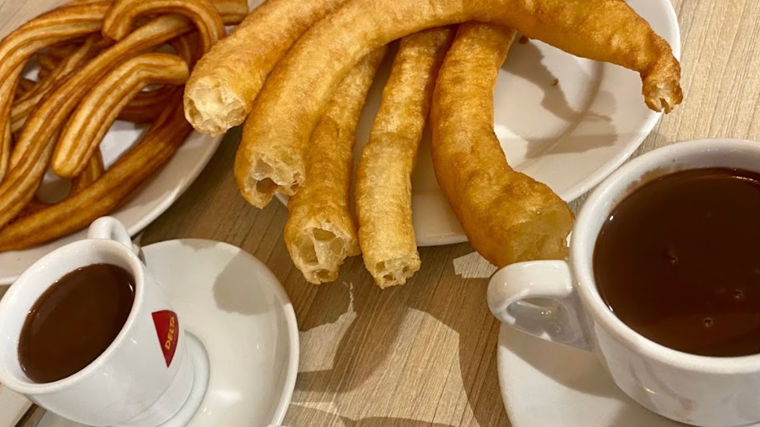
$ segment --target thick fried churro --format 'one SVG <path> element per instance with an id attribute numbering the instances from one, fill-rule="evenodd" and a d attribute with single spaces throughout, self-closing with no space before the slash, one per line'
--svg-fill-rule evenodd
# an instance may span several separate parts
<path id="1" fill-rule="evenodd" d="M 347 0 L 267 0 L 250 14 L 229 37 L 219 42 L 198 64 L 193 71 L 185 89 L 185 107 L 186 117 L 198 131 L 212 135 L 218 135 L 243 122 L 270 71 L 296 40 L 315 23 L 342 5 Z M 368 49 L 363 56 L 374 49 Z M 357 57 L 355 63 L 361 58 Z"/>
<path id="2" fill-rule="evenodd" d="M 308 281 L 317 284 L 336 280 L 341 265 L 347 256 L 359 255 L 356 221 L 350 211 L 350 191 L 353 166 L 353 151 L 356 140 L 355 132 L 368 91 L 386 51 L 384 47 L 373 52 L 361 61 L 348 75 L 335 92 L 313 133 L 305 154 L 308 172 L 315 179 L 304 186 L 288 203 L 289 215 L 284 232 L 285 242 L 294 263 Z"/>
<path id="3" fill-rule="evenodd" d="M 56 175 L 66 178 L 72 178 L 80 174 L 99 145 L 106 133 L 128 101 L 146 87 L 153 84 L 180 85 L 186 81 L 189 73 L 187 62 L 176 55 L 160 53 L 146 53 L 127 60 L 104 76 L 87 94 L 73 113 L 64 127 L 52 157 L 51 166 Z"/>
<path id="4" fill-rule="evenodd" d="M 513 30 L 492 24 L 466 23 L 461 26 L 440 70 L 431 109 L 432 152 L 437 179 L 473 247 L 487 260 L 498 267 L 521 261 L 541 259 L 563 259 L 567 254 L 566 239 L 573 225 L 573 216 L 568 206 L 548 186 L 510 168 L 493 129 L 493 95 L 497 74 L 515 34 Z"/>
<path id="5" fill-rule="evenodd" d="M 182 17 L 169 15 L 159 17 L 136 29 L 126 37 L 103 52 L 53 90 L 28 118 L 25 126 L 16 144 L 10 159 L 10 168 L 4 180 L 0 184 L 0 227 L 8 223 L 32 198 L 41 181 L 46 166 L 49 160 L 49 145 L 53 142 L 64 121 L 99 78 L 127 58 L 159 46 L 172 39 L 188 32 L 193 28 L 188 20 Z"/>
<path id="6" fill-rule="evenodd" d="M 289 195 L 306 179 L 302 154 L 303 147 L 335 87 L 357 61 L 372 50 L 400 37 L 429 28 L 473 20 L 498 23 L 516 29 L 530 38 L 541 40 L 576 55 L 614 63 L 640 72 L 643 80 L 643 95 L 648 106 L 657 111 L 668 111 L 682 100 L 679 63 L 673 56 L 669 45 L 638 15 L 622 0 L 495 0 L 491 1 L 433 0 L 422 2 L 411 0 L 354 0 L 312 27 L 293 47 L 270 75 L 265 86 L 258 96 L 244 128 L 242 143 L 236 159 L 235 172 L 238 185 L 244 197 L 255 206 L 261 207 L 270 202 L 274 190 Z"/>
<path id="7" fill-rule="evenodd" d="M 417 160 L 417 152 L 427 117 L 438 70 L 453 37 L 454 30 L 450 28 L 440 28 L 425 31 L 405 37 L 401 41 L 389 79 L 383 91 L 382 100 L 370 136 L 368 144 L 364 146 L 358 168 L 356 186 L 356 206 L 359 224 L 359 239 L 365 265 L 380 288 L 404 284 L 421 266 L 412 221 L 412 200 L 411 175 Z M 307 165 L 307 187 L 313 177 Z"/>
<path id="8" fill-rule="evenodd" d="M 208 52 L 215 43 L 225 35 L 225 31 L 221 16 L 212 3 L 207 0 L 116 0 L 105 16 L 102 32 L 104 37 L 116 41 L 121 40 L 129 34 L 137 19 L 148 14 L 165 13 L 179 13 L 191 20 L 197 27 L 204 52 Z"/>
<path id="9" fill-rule="evenodd" d="M 0 251 L 16 250 L 31 247 L 79 230 L 85 227 L 95 219 L 111 212 L 120 205 L 171 158 L 192 129 L 184 118 L 180 92 L 177 97 L 169 104 L 162 115 L 133 149 L 129 151 L 113 165 L 98 179 L 83 190 L 59 203 L 27 216 L 18 219 L 0 230 Z"/>

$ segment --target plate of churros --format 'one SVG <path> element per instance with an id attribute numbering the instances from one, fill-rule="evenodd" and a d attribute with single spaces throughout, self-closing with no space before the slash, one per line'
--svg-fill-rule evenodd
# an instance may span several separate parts
<path id="1" fill-rule="evenodd" d="M 0 210 L 0 284 L 8 284 L 42 255 L 71 241 L 82 238 L 83 229 L 98 216 L 111 215 L 122 221 L 133 236 L 170 206 L 194 180 L 212 156 L 222 139 L 194 132 L 184 116 L 182 96 L 185 83 L 198 59 L 226 34 L 228 26 L 241 22 L 249 12 L 246 0 L 178 1 L 35 0 L 23 2 L 4 1 L 0 5 Z"/>
<path id="2" fill-rule="evenodd" d="M 366 268 L 381 288 L 404 284 L 421 266 L 417 247 L 468 241 L 486 260 L 499 267 L 526 260 L 564 258 L 567 254 L 567 237 L 575 219 L 567 203 L 592 188 L 630 156 L 661 117 L 682 102 L 679 29 L 675 14 L 669 0 L 494 0 L 490 2 L 438 0 L 326 0 L 322 1 L 268 0 L 257 6 L 233 34 L 219 42 L 199 61 L 185 88 L 185 114 L 196 130 L 215 135 L 244 122 L 233 171 L 241 196 L 254 206 L 262 209 L 276 197 L 287 203 L 289 214 L 283 236 L 294 264 L 312 284 L 335 281 L 345 258 L 361 254 Z"/>
<path id="3" fill-rule="evenodd" d="M 661 116 L 641 103 L 641 81 L 635 73 L 614 65 L 577 57 L 537 40 L 532 40 L 517 34 L 499 71 L 493 95 L 494 130 L 512 168 L 546 184 L 565 201 L 570 202 L 587 192 L 627 159 L 643 141 Z M 427 131 L 423 136 L 412 180 L 412 210 L 417 246 L 435 246 L 463 242 L 467 239 L 436 178 L 430 147 L 430 139 Z M 628 0 L 628 4 L 651 24 L 652 28 L 671 44 L 675 57 L 680 57 L 680 35 L 676 15 L 669 0 Z M 355 158 L 358 162 L 370 135 L 385 84 L 384 78 L 390 71 L 390 60 L 381 67 L 358 126 Z M 461 127 L 467 127 L 467 123 L 457 123 Z"/>

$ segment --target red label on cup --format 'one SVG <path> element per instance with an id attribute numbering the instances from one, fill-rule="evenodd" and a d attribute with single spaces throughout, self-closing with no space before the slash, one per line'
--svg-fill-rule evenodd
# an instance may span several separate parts
<path id="1" fill-rule="evenodd" d="M 166 362 L 167 367 L 169 367 L 173 359 L 177 346 L 179 327 L 178 318 L 174 312 L 168 310 L 164 310 L 152 313 L 152 316 L 158 337 L 159 342 Z"/>

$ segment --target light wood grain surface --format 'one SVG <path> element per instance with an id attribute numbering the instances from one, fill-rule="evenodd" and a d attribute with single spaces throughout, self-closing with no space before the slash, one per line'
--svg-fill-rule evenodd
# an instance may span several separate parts
<path id="1" fill-rule="evenodd" d="M 241 247 L 263 260 L 283 283 L 294 304 L 301 334 L 301 361 L 295 394 L 284 424 L 313 427 L 344 426 L 350 427 L 506 426 L 510 424 L 500 399 L 495 358 L 499 325 L 486 306 L 486 278 L 466 278 L 455 273 L 455 260 L 473 252 L 468 244 L 420 249 L 423 268 L 406 286 L 382 291 L 375 286 L 359 258 L 348 260 L 337 283 L 318 287 L 307 284 L 291 263 L 282 238 L 287 209 L 277 202 L 262 211 L 251 207 L 237 194 L 232 173 L 233 156 L 241 134 L 238 128 L 226 135 L 223 145 L 199 179 L 175 205 L 146 230 L 142 244 L 180 237 L 196 237 L 225 241 Z M 760 2 L 753 0 L 674 0 L 683 38 L 683 66 L 685 103 L 661 120 L 638 153 L 678 141 L 718 137 L 760 140 Z M 478 259 L 473 257 L 458 261 L 458 271 L 470 271 L 463 276 L 484 276 L 482 266 L 470 264 Z"/>

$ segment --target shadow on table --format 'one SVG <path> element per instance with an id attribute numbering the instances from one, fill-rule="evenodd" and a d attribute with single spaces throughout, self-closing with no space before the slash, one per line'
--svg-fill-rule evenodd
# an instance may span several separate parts
<path id="1" fill-rule="evenodd" d="M 405 286 L 380 290 L 367 273 L 356 273 L 356 268 L 363 268 L 361 258 L 355 258 L 347 262 L 338 281 L 331 285 L 321 285 L 309 311 L 299 321 L 299 328 L 305 333 L 314 328 L 325 327 L 353 310 L 351 323 L 337 339 L 331 369 L 299 372 L 293 404 L 298 404 L 298 391 L 310 392 L 309 401 L 318 395 L 315 391 L 323 391 L 324 402 L 334 400 L 330 393 L 344 393 L 358 388 L 374 375 L 392 375 L 378 371 L 390 357 L 411 365 L 400 373 L 413 378 L 380 378 L 390 385 L 413 381 L 414 395 L 402 396 L 409 401 L 407 409 L 435 397 L 427 394 L 426 382 L 433 367 L 442 376 L 437 384 L 448 383 L 452 376 L 460 376 L 473 414 L 480 426 L 495 425 L 506 418 L 499 391 L 494 353 L 498 337 L 498 322 L 488 310 L 486 296 L 487 279 L 465 279 L 455 274 L 451 259 L 472 253 L 469 243 L 435 249 L 421 248 L 422 268 Z M 429 333 L 432 324 L 424 321 L 424 316 L 416 316 L 414 321 L 404 322 L 412 311 L 421 311 L 441 322 L 458 335 L 459 347 L 458 356 L 437 352 L 433 347 L 421 357 L 409 359 L 405 355 L 422 346 L 442 345 L 446 338 L 439 329 Z M 431 424 L 383 424 L 388 420 L 375 419 L 354 425 L 366 427 L 385 425 L 412 426 Z M 439 369 L 440 355 L 445 355 L 449 369 Z M 348 286 L 344 284 L 348 277 L 362 278 Z M 405 336 L 415 337 L 397 342 L 403 327 Z M 394 399 L 398 397 L 385 395 L 377 398 Z M 460 373 L 454 373 L 458 362 Z"/>
<path id="2" fill-rule="evenodd" d="M 356 420 L 335 414 L 307 407 L 298 406 L 298 418 L 286 417 L 284 421 L 284 425 L 294 427 L 305 427 L 311 425 L 322 425 L 336 427 L 454 427 L 444 424 L 427 422 L 404 418 L 386 417 L 370 417 Z"/>

